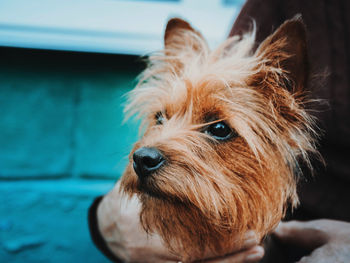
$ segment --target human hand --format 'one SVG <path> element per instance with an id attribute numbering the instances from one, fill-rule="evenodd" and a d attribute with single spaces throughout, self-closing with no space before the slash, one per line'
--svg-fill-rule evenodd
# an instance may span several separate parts
<path id="1" fill-rule="evenodd" d="M 256 239 L 251 239 L 246 237 L 246 239 L 244 243 L 244 248 L 237 252 L 233 252 L 233 253 L 225 256 L 212 259 L 205 260 L 200 262 L 209 263 L 254 263 L 258 262 L 263 258 L 264 254 L 264 250 L 262 246 L 259 246 Z"/>
<path id="2" fill-rule="evenodd" d="M 173 262 L 177 262 L 178 258 L 167 250 L 163 245 L 159 236 L 155 234 L 147 234 L 143 229 L 139 221 L 140 203 L 135 195 L 130 199 L 126 196 L 120 193 L 120 184 L 118 181 L 113 190 L 106 195 L 101 202 L 97 210 L 98 227 L 103 238 L 110 251 L 119 259 L 123 262 Z"/>
<path id="3" fill-rule="evenodd" d="M 295 245 L 312 251 L 310 255 L 304 256 L 298 263 L 311 263 L 350 262 L 350 223 L 340 221 L 323 219 L 305 222 L 293 221 L 282 223 L 275 230 L 274 235 L 282 242 L 286 244 Z"/>
<path id="4" fill-rule="evenodd" d="M 170 263 L 180 262 L 180 257 L 170 252 L 164 245 L 159 235 L 155 234 L 147 234 L 142 227 L 139 220 L 140 203 L 135 195 L 130 200 L 124 195 L 119 192 L 120 186 L 118 182 L 113 190 L 103 198 L 97 209 L 98 227 L 110 251 L 118 258 L 125 262 L 141 262 Z M 262 247 L 258 246 L 258 240 L 253 232 L 248 232 L 245 236 L 242 246 L 239 251 L 232 251 L 232 253 L 224 257 L 214 258 L 207 254 L 205 258 L 211 258 L 200 262 L 213 263 L 224 263 L 257 262 L 263 257 L 264 251 Z"/>

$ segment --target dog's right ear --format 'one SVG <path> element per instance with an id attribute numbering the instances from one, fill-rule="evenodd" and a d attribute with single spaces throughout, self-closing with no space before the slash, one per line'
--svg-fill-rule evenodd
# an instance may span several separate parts
<path id="1" fill-rule="evenodd" d="M 288 90 L 292 91 L 305 90 L 306 88 L 308 78 L 309 66 L 307 51 L 306 29 L 304 24 L 300 15 L 296 15 L 295 17 L 283 23 L 275 32 L 262 42 L 257 51 L 258 54 L 262 54 L 269 64 L 284 71 L 289 81 L 287 86 Z"/>
<path id="2" fill-rule="evenodd" d="M 192 51 L 201 51 L 202 49 L 207 47 L 207 44 L 203 37 L 201 33 L 197 31 L 187 22 L 179 18 L 173 18 L 168 21 L 165 32 L 164 37 L 164 43 L 165 49 L 168 55 L 175 55 L 180 52 L 186 50 L 190 49 Z"/>

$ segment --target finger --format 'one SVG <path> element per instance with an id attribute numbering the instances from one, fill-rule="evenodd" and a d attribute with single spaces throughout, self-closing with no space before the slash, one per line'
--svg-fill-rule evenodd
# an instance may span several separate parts
<path id="1" fill-rule="evenodd" d="M 248 231 L 244 236 L 243 241 L 241 245 L 236 251 L 246 250 L 253 247 L 258 245 L 259 243 L 258 237 L 254 231 Z M 233 250 L 232 252 L 234 252 Z"/>
<path id="2" fill-rule="evenodd" d="M 263 257 L 265 253 L 264 248 L 261 246 L 256 246 L 246 252 L 245 258 L 243 262 L 248 263 L 254 263 L 260 261 Z"/>
<path id="3" fill-rule="evenodd" d="M 264 255 L 264 251 L 263 247 L 259 246 L 255 246 L 251 248 L 235 254 L 226 256 L 224 257 L 203 261 L 206 263 L 252 263 L 260 261 L 263 257 Z"/>
<path id="4" fill-rule="evenodd" d="M 316 248 L 325 244 L 328 240 L 328 235 L 321 229 L 315 225 L 311 223 L 307 222 L 293 221 L 285 222 L 280 223 L 278 227 L 275 229 L 274 234 L 277 238 L 281 240 L 282 242 L 300 246 L 305 248 L 312 249 Z"/>

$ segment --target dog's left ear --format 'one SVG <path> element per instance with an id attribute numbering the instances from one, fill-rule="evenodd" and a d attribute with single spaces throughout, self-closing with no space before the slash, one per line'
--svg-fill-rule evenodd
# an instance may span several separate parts
<path id="1" fill-rule="evenodd" d="M 164 37 L 164 43 L 165 49 L 168 54 L 174 55 L 185 50 L 197 51 L 201 51 L 207 44 L 203 37 L 201 33 L 192 28 L 192 26 L 187 22 L 179 18 L 173 18 L 168 21 L 165 32 Z"/>
<path id="2" fill-rule="evenodd" d="M 283 23 L 275 32 L 262 42 L 256 51 L 258 55 L 262 55 L 264 60 L 266 58 L 266 64 L 283 70 L 286 75 L 288 80 L 284 83 L 290 92 L 295 92 L 304 90 L 307 84 L 309 69 L 309 65 L 307 51 L 306 29 L 300 15 L 296 15 L 294 18 Z"/>

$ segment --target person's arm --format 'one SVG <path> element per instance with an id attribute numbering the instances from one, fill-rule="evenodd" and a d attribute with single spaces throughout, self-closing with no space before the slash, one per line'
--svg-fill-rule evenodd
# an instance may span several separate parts
<path id="1" fill-rule="evenodd" d="M 304 222 L 294 221 L 283 223 L 281 223 L 275 231 L 274 235 L 282 242 L 287 245 L 299 246 L 312 252 L 308 255 L 305 256 L 298 262 L 303 263 L 318 263 L 341 262 L 350 262 L 350 223 L 340 221 L 323 219 L 321 220 L 316 220 Z"/>
<path id="2" fill-rule="evenodd" d="M 284 14 L 283 9 L 285 2 L 280 0 L 247 0 L 235 21 L 229 36 L 240 35 L 249 32 L 253 29 L 253 20 L 256 25 L 256 40 L 257 44 L 260 43 L 275 30 L 287 19 Z"/>

